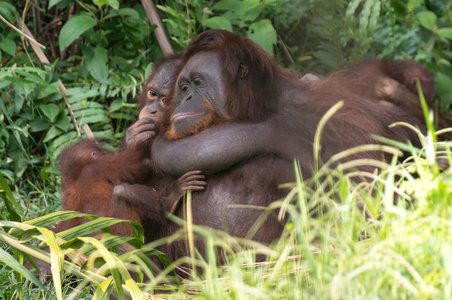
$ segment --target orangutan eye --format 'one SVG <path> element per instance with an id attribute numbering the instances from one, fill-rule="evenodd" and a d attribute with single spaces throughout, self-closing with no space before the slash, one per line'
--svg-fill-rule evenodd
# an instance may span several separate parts
<path id="1" fill-rule="evenodd" d="M 169 100 L 165 97 L 161 99 L 161 104 L 162 102 L 163 106 L 165 106 L 169 104 Z"/>
<path id="2" fill-rule="evenodd" d="M 149 99 L 157 96 L 157 94 L 155 90 L 151 89 L 149 90 L 147 95 Z"/>
<path id="3" fill-rule="evenodd" d="M 200 85 L 201 81 L 199 78 L 196 78 L 192 81 L 196 84 L 194 85 Z"/>

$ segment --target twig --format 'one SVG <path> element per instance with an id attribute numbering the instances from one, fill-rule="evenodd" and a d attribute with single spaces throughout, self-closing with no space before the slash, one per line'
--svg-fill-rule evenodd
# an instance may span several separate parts
<path id="1" fill-rule="evenodd" d="M 174 51 L 172 47 L 164 30 L 164 28 L 153 3 L 151 0 L 141 0 L 143 6 L 145 10 L 149 20 L 152 25 L 157 25 L 157 27 L 154 31 L 156 37 L 164 56 L 168 56 L 174 54 Z"/>
<path id="2" fill-rule="evenodd" d="M 58 79 L 59 86 L 59 90 L 64 100 L 74 127 L 78 136 L 81 136 L 80 131 L 75 118 L 70 104 L 65 94 L 66 89 L 64 85 L 60 79 Z M 41 62 L 45 64 L 50 64 L 49 60 L 45 55 L 43 51 L 38 47 L 39 43 L 33 38 L 30 38 L 30 43 L 33 49 Z M 31 36 L 32 36 L 30 31 L 21 18 L 20 17 L 19 22 L 20 26 L 24 32 Z M 87 124 L 83 128 L 88 138 L 94 138 L 92 132 Z M 45 67 L 50 68 L 49 65 Z"/>
<path id="3" fill-rule="evenodd" d="M 29 35 L 25 33 L 13 25 L 9 22 L 0 14 L 0 19 L 4 22 L 14 30 L 18 32 L 20 34 L 25 37 L 32 42 L 32 46 L 34 42 L 37 46 L 38 46 L 44 49 L 46 48 L 45 46 L 37 42 L 32 36 L 29 30 L 28 31 Z"/>
<path id="4" fill-rule="evenodd" d="M 284 42 L 279 34 L 278 33 L 278 38 L 280 41 L 283 48 L 283 51 L 289 60 L 290 60 L 291 64 L 294 64 L 294 61 L 287 48 L 284 43 Z"/>

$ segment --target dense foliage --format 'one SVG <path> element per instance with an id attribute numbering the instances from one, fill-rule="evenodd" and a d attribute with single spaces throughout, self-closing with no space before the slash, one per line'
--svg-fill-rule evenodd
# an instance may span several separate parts
<path id="1" fill-rule="evenodd" d="M 86 136 L 81 127 L 87 123 L 96 137 L 107 140 L 112 150 L 118 145 L 125 130 L 137 117 L 135 100 L 143 82 L 162 53 L 141 2 L 110 0 L 78 1 L 74 0 L 26 1 L 2 0 L 0 4 L 0 202 L 1 240 L 10 246 L 14 239 L 28 240 L 42 233 L 48 238 L 43 228 L 33 229 L 35 225 L 44 226 L 74 215 L 61 215 L 24 225 L 4 222 L 28 220 L 58 210 L 59 204 L 57 156 L 68 144 Z M 363 297 L 368 290 L 383 298 L 402 289 L 405 296 L 451 296 L 451 276 L 439 271 L 450 258 L 451 247 L 449 218 L 450 186 L 446 173 L 440 173 L 435 164 L 420 159 L 410 168 L 419 170 L 419 178 L 413 178 L 403 165 L 393 166 L 379 181 L 381 194 L 367 194 L 340 176 L 333 178 L 341 183 L 337 187 L 344 205 L 331 201 L 329 192 L 304 190 L 300 181 L 294 188 L 294 197 L 281 202 L 293 218 L 283 239 L 272 249 L 262 246 L 237 244 L 241 251 L 231 255 L 230 266 L 220 270 L 202 261 L 197 261 L 206 271 L 196 282 L 172 288 L 181 293 L 193 287 L 205 297 L 222 298 L 226 294 L 235 299 L 246 287 L 246 294 L 253 298 L 290 292 L 293 297 L 308 296 L 336 297 L 327 288 L 338 289 L 337 298 Z M 439 107 L 448 112 L 452 104 L 452 2 L 447 0 L 317 0 L 224 0 L 218 1 L 196 0 L 155 1 L 174 51 L 181 51 L 196 34 L 210 28 L 226 29 L 251 38 L 260 44 L 284 66 L 302 75 L 308 72 L 326 74 L 344 63 L 367 57 L 417 60 L 435 73 Z M 16 296 L 23 297 L 21 285 L 23 270 L 9 265 L 0 267 L 0 283 L 7 288 L 0 291 L 0 298 L 12 298 L 17 287 L 21 292 Z M 388 204 L 389 191 L 393 188 L 401 189 L 412 199 L 424 199 L 415 207 L 395 207 Z M 358 217 L 353 207 L 358 198 L 374 204 L 376 221 L 373 225 Z M 311 221 L 301 217 L 307 216 L 304 199 L 317 199 L 331 213 Z M 115 220 L 86 225 L 85 231 L 70 232 L 63 236 L 69 242 L 61 249 L 78 248 L 76 237 L 83 233 L 106 227 Z M 267 253 L 274 263 L 261 269 L 242 270 L 240 264 L 253 261 L 254 251 Z M 32 48 L 29 37 L 23 35 L 22 19 L 35 39 L 45 47 L 44 52 L 50 63 L 42 62 Z M 428 245 L 414 238 L 404 245 L 396 241 L 397 234 L 429 236 L 429 232 L 442 232 Z M 194 229 L 212 245 L 235 244 L 231 237 L 222 239 L 198 229 Z M 82 282 L 81 289 L 88 282 L 99 284 L 110 277 L 76 274 Z M 94 248 L 104 252 L 103 246 L 87 238 L 82 241 L 90 254 Z M 0 249 L 2 260 L 11 257 L 12 249 L 6 246 Z M 73 112 L 73 120 L 59 86 L 59 79 L 66 88 L 65 96 Z M 371 260 L 366 257 L 368 251 L 387 259 L 382 262 Z M 295 253 L 302 253 L 306 260 L 284 260 Z M 404 183 L 394 182 L 394 174 L 401 174 L 409 179 Z M 222 276 L 229 278 L 234 275 L 245 276 L 242 284 L 238 278 L 219 281 Z M 365 273 L 372 268 L 382 270 L 383 275 Z M 430 219 L 436 222 L 418 230 L 416 224 L 426 224 Z M 330 242 L 334 249 L 341 248 L 339 252 L 327 252 Z M 122 241 L 112 239 L 109 245 L 113 248 Z M 139 232 L 133 241 L 137 246 L 142 236 Z M 213 285 L 203 282 L 205 278 L 217 280 Z M 289 288 L 300 283 L 304 290 Z M 361 278 L 363 283 L 357 286 L 354 278 Z M 148 274 L 158 284 L 165 282 Z M 15 258 L 21 259 L 20 251 L 14 251 Z M 402 279 L 396 284 L 390 282 L 393 278 Z M 127 259 L 114 257 L 114 262 Z M 419 259 L 418 252 L 427 253 Z M 442 253 L 437 258 L 431 253 Z M 52 293 L 43 291 L 47 298 Z"/>

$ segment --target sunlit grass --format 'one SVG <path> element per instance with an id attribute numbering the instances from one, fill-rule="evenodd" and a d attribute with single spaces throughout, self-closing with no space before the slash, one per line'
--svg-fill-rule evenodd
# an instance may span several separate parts
<path id="1" fill-rule="evenodd" d="M 60 269 L 81 279 L 77 284 L 84 290 L 92 284 L 96 287 L 90 295 L 99 295 L 116 291 L 137 298 L 144 297 L 145 293 L 152 292 L 164 298 L 200 297 L 210 299 L 223 299 L 316 298 L 323 299 L 360 298 L 449 298 L 452 293 L 452 184 L 449 167 L 442 171 L 423 149 L 400 164 L 396 159 L 390 164 L 366 161 L 350 162 L 334 170 L 320 169 L 321 176 L 303 182 L 297 163 L 294 167 L 298 180 L 289 186 L 293 189 L 286 198 L 272 204 L 272 208 L 280 210 L 280 218 L 287 218 L 287 224 L 281 238 L 272 245 L 263 245 L 253 241 L 230 237 L 226 233 L 190 224 L 191 217 L 187 217 L 189 225 L 173 236 L 150 244 L 150 248 L 181 238 L 205 241 L 206 257 L 202 258 L 192 246 L 189 257 L 173 262 L 160 275 L 150 272 L 151 263 L 142 260 L 140 247 L 130 253 L 120 255 L 110 250 L 115 246 L 129 240 L 122 238 L 112 238 L 99 244 L 96 239 L 79 237 L 116 223 L 111 219 L 95 219 L 79 228 L 58 234 L 53 244 L 53 233 L 34 225 L 45 226 L 58 220 L 76 216 L 69 213 L 58 213 L 25 223 L 1 222 L 0 238 L 2 242 L 32 256 L 53 262 L 56 267 L 52 282 L 65 281 Z M 20 274 L 24 284 L 23 288 L 27 293 L 27 279 L 39 284 L 26 269 L 13 265 L 14 258 L 4 250 L 0 255 L 3 262 Z M 346 172 L 342 170 L 362 163 L 373 164 L 382 168 L 378 173 Z M 83 266 L 72 260 L 63 263 L 60 253 L 71 254 L 75 249 L 87 256 L 88 260 Z M 50 288 L 40 290 L 40 294 L 56 293 L 57 298 L 72 295 L 76 300 L 78 291 L 65 288 L 60 289 Z M 174 269 L 183 266 L 191 276 L 187 280 L 175 280 L 167 278 Z M 51 255 L 27 243 L 35 238 L 51 244 Z M 450 164 L 451 153 L 446 143 L 439 143 L 443 147 L 434 154 Z M 141 270 L 149 280 L 143 283 L 137 282 L 130 275 L 131 270 Z M 351 179 L 357 175 L 370 180 L 359 183 Z M 257 254 L 265 254 L 267 258 L 262 262 L 256 262 Z M 220 256 L 225 263 L 217 266 Z"/>
<path id="2" fill-rule="evenodd" d="M 248 239 L 231 237 L 224 232 L 193 224 L 191 213 L 191 194 L 187 195 L 185 202 L 187 214 L 184 221 L 170 215 L 171 220 L 184 226 L 172 236 L 144 245 L 142 228 L 132 222 L 134 237 L 118 237 L 110 234 L 108 228 L 121 220 L 88 216 L 92 221 L 56 234 L 44 228 L 57 222 L 81 215 L 80 213 L 58 212 L 25 222 L 0 221 L 0 259 L 5 265 L 0 270 L 3 289 L 0 293 L 5 298 L 18 298 L 53 299 L 89 297 L 100 299 L 114 292 L 120 298 L 145 299 L 149 293 L 161 298 L 182 299 L 371 299 L 447 299 L 452 297 L 452 191 L 450 142 L 438 142 L 436 137 L 445 131 L 434 132 L 430 130 L 427 136 L 420 136 L 422 148 L 418 149 L 412 146 L 376 138 L 391 145 L 365 145 L 337 154 L 328 162 L 320 164 L 317 156 L 318 170 L 312 178 L 304 179 L 298 163 L 294 163 L 296 182 L 285 184 L 290 190 L 286 198 L 273 202 L 268 209 L 279 210 L 279 219 L 288 221 L 280 238 L 268 246 Z M 45 285 L 20 264 L 27 255 L 53 264 L 52 284 Z M 165 254 L 152 250 L 160 245 L 180 240 L 186 239 L 189 256 L 170 262 Z M 342 161 L 360 151 L 380 151 L 393 160 L 387 162 L 366 159 Z M 18 217 L 19 207 L 4 182 L 0 180 L 3 200 L 9 204 L 10 220 Z M 167 268 L 156 273 L 148 255 L 157 255 Z M 205 243 L 205 257 L 201 256 L 195 248 L 195 240 Z M 104 236 L 100 240 L 85 236 L 102 229 Z M 361 165 L 375 166 L 374 173 L 358 171 Z M 115 250 L 123 244 L 129 244 L 130 251 L 122 254 Z M 175 269 L 187 273 L 187 279 L 174 277 Z M 249 231 L 251 236 L 259 227 L 259 223 Z M 47 252 L 40 249 L 46 245 L 51 249 Z M 258 261 L 256 257 L 262 257 L 266 260 Z"/>

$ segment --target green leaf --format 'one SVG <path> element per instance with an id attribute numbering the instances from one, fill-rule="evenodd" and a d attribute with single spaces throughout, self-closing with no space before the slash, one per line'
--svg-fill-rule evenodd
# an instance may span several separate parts
<path id="1" fill-rule="evenodd" d="M 62 288 L 61 281 L 63 266 L 63 261 L 64 255 L 56 240 L 55 233 L 54 233 L 48 229 L 39 227 L 37 229 L 41 232 L 44 237 L 46 242 L 49 247 L 50 251 L 51 265 L 52 276 L 55 290 L 58 300 L 63 300 L 62 292 Z"/>
<path id="2" fill-rule="evenodd" d="M 74 105 L 85 99 L 92 98 L 100 95 L 99 91 L 95 89 L 90 89 L 87 87 L 77 87 L 73 88 L 68 88 L 66 91 L 66 95 L 68 98 L 69 104 Z"/>
<path id="3" fill-rule="evenodd" d="M 86 63 L 87 67 L 92 76 L 101 83 L 107 83 L 108 75 L 108 67 L 107 62 L 108 60 L 107 55 L 107 51 L 105 48 L 101 47 L 97 47 L 94 52 L 94 55 L 91 60 Z"/>
<path id="4" fill-rule="evenodd" d="M 449 38 L 447 39 L 452 39 L 452 27 L 447 27 L 449 28 L 441 28 L 437 30 L 437 34 L 442 37 Z"/>
<path id="5" fill-rule="evenodd" d="M 441 72 L 437 72 L 436 74 L 435 72 L 435 86 L 438 94 L 441 98 L 441 106 L 446 107 L 452 104 L 452 79 L 448 76 L 445 74 Z"/>
<path id="6" fill-rule="evenodd" d="M 218 10 L 225 11 L 236 10 L 240 5 L 240 1 L 238 0 L 223 0 L 219 1 L 213 5 L 212 10 Z"/>
<path id="7" fill-rule="evenodd" d="M 254 21 L 260 15 L 264 8 L 264 7 L 260 2 L 259 0 L 244 0 L 237 11 L 237 14 L 240 18 L 243 24 L 247 21 Z"/>
<path id="8" fill-rule="evenodd" d="M 60 50 L 62 51 L 65 47 L 69 46 L 75 39 L 86 31 L 93 27 L 97 24 L 96 20 L 89 16 L 83 15 L 77 15 L 79 16 L 74 16 L 65 24 L 61 30 L 59 37 Z"/>
<path id="9" fill-rule="evenodd" d="M 221 17 L 215 16 L 217 17 L 213 17 L 204 21 L 203 24 L 204 25 L 210 28 L 215 29 L 222 29 L 230 31 L 232 31 L 232 26 L 230 22 L 227 18 L 223 17 Z"/>
<path id="10" fill-rule="evenodd" d="M 73 141 L 78 137 L 76 132 L 74 131 L 70 131 L 70 132 L 63 134 L 52 141 L 49 147 L 49 152 L 52 153 L 54 158 L 58 157 L 58 156 L 64 148 L 68 146 L 71 141 Z"/>
<path id="11" fill-rule="evenodd" d="M 43 141 L 43 143 L 45 143 L 49 141 L 54 139 L 59 136 L 63 133 L 64 133 L 63 131 L 59 129 L 54 126 L 53 125 L 47 133 Z"/>
<path id="12" fill-rule="evenodd" d="M 110 275 L 107 279 L 97 286 L 93 299 L 106 299 L 107 296 L 111 296 L 110 295 L 114 287 L 113 277 L 111 276 Z"/>
<path id="13" fill-rule="evenodd" d="M 0 172 L 0 197 L 4 199 L 4 203 L 8 212 L 10 215 L 10 219 L 14 221 L 22 221 L 21 217 L 24 213 L 21 207 L 17 202 L 13 195 L 2 174 Z"/>
<path id="14" fill-rule="evenodd" d="M 430 11 L 424 11 L 417 14 L 417 17 L 420 22 L 422 26 L 430 30 L 434 30 L 433 29 L 437 20 L 437 18 L 436 14 Z"/>
<path id="15" fill-rule="evenodd" d="M 16 158 L 14 162 L 15 168 L 15 170 L 14 168 L 17 177 L 20 178 L 23 174 L 27 168 L 29 164 L 30 160 L 24 157 L 18 157 L 20 158 Z"/>
<path id="16" fill-rule="evenodd" d="M 270 20 L 264 19 L 260 21 L 252 24 L 249 29 L 247 33 L 247 37 L 258 43 L 260 45 L 272 56 L 274 55 L 273 49 L 273 45 L 277 43 L 277 36 L 276 31 L 273 26 Z"/>
<path id="17" fill-rule="evenodd" d="M 65 115 L 61 116 L 60 116 L 53 125 L 58 128 L 66 132 L 70 131 L 73 127 L 73 125 L 69 116 Z"/>
<path id="18" fill-rule="evenodd" d="M 61 221 L 65 221 L 76 217 L 83 217 L 87 215 L 87 214 L 77 212 L 65 211 L 59 211 L 52 213 L 42 216 L 23 222 L 23 223 L 34 226 L 42 227 L 46 227 Z"/>
<path id="19" fill-rule="evenodd" d="M 79 126 L 89 123 L 91 124 L 98 123 L 103 124 L 107 124 L 111 121 L 109 117 L 105 115 L 94 115 L 90 116 L 82 117 L 78 122 Z"/>
<path id="20" fill-rule="evenodd" d="M 57 105 L 53 104 L 48 104 L 46 105 L 40 105 L 39 108 L 48 119 L 53 123 L 59 112 L 59 109 Z"/>
<path id="21" fill-rule="evenodd" d="M 348 3 L 348 4 L 346 12 L 346 16 L 349 17 L 354 16 L 354 14 L 358 6 L 362 1 L 363 0 L 353 0 Z"/>
<path id="22" fill-rule="evenodd" d="M 109 19 L 118 17 L 118 13 L 121 16 L 131 17 L 133 19 L 137 19 L 137 21 L 140 17 L 140 14 L 135 10 L 131 8 L 121 8 L 116 11 L 112 11 L 104 17 L 104 21 Z"/>
<path id="23" fill-rule="evenodd" d="M 30 124 L 30 131 L 33 132 L 37 132 L 45 130 L 49 128 L 50 124 L 50 123 L 47 119 L 39 117 L 37 117 L 31 121 Z"/>
<path id="24" fill-rule="evenodd" d="M 18 16 L 18 14 L 14 6 L 9 3 L 6 1 L 0 1 L 0 14 L 10 22 L 10 23 L 15 24 L 15 15 Z"/>
<path id="25" fill-rule="evenodd" d="M 62 1 L 60 0 L 50 0 L 49 2 L 48 9 L 49 9 L 60 2 Z"/>
<path id="26" fill-rule="evenodd" d="M 116 0 L 93 0 L 93 3 L 96 5 L 100 6 L 104 5 L 108 5 L 114 9 L 117 10 L 119 7 L 119 2 Z"/>
<path id="27" fill-rule="evenodd" d="M 407 6 L 408 11 L 411 11 L 416 8 L 422 5 L 423 1 L 424 0 L 409 0 Z"/>
<path id="28" fill-rule="evenodd" d="M 13 257 L 8 253 L 7 252 L 0 248 L 0 260 L 5 264 L 9 266 L 10 268 L 19 273 L 27 279 L 32 282 L 43 291 L 49 292 L 45 286 L 28 270 L 22 265 Z"/>
<path id="29" fill-rule="evenodd" d="M 12 56 L 15 56 L 16 48 L 16 43 L 12 40 L 7 38 L 3 38 L 5 39 L 0 40 L 0 50 L 1 50 L 8 54 Z"/>

